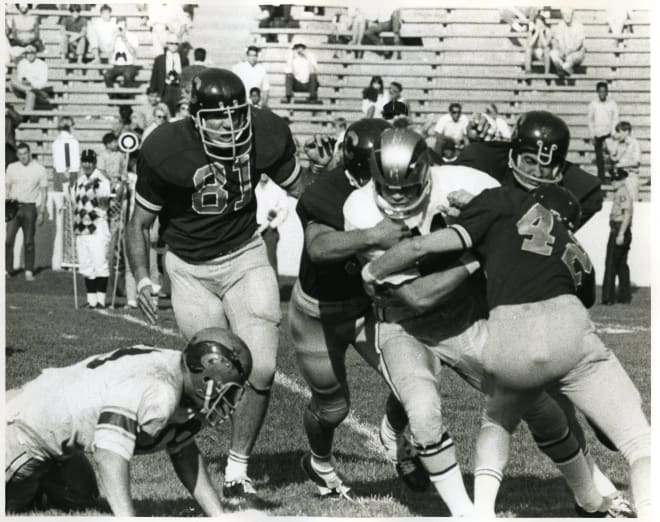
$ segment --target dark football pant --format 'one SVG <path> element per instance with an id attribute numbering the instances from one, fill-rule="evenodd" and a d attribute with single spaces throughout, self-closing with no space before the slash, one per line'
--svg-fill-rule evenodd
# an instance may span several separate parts
<path id="1" fill-rule="evenodd" d="M 610 222 L 610 233 L 607 245 L 604 277 L 602 289 L 602 303 L 611 303 L 615 301 L 615 296 L 616 279 L 618 276 L 619 282 L 619 290 L 616 300 L 621 303 L 629 303 L 631 299 L 630 272 L 627 260 L 632 238 L 630 226 L 624 235 L 624 243 L 620 246 L 616 244 L 616 237 L 618 236 L 621 222 Z"/>
<path id="2" fill-rule="evenodd" d="M 36 222 L 37 212 L 35 203 L 19 203 L 19 209 L 15 217 L 7 225 L 6 248 L 5 252 L 6 270 L 10 271 L 13 269 L 14 249 L 15 238 L 20 228 L 23 232 L 23 238 L 25 257 L 25 271 L 34 271 L 35 259 L 35 245 L 34 240 L 36 228 Z"/>

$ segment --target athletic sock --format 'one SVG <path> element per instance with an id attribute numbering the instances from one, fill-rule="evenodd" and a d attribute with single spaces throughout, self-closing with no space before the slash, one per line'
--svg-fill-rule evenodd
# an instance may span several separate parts
<path id="1" fill-rule="evenodd" d="M 497 470 L 488 468 L 476 468 L 474 473 L 475 507 L 475 513 L 481 517 L 495 517 L 495 504 L 503 476 L 501 472 Z"/>
<path id="2" fill-rule="evenodd" d="M 334 471 L 334 467 L 331 461 L 332 457 L 331 455 L 322 457 L 315 455 L 312 451 L 311 456 L 311 465 L 314 470 L 321 474 L 330 472 Z"/>
<path id="3" fill-rule="evenodd" d="M 598 491 L 601 495 L 610 497 L 618 493 L 618 490 L 608 477 L 601 471 L 587 447 L 584 451 L 584 455 L 590 469 L 592 479 Z"/>
<path id="4" fill-rule="evenodd" d="M 232 481 L 243 478 L 247 478 L 247 469 L 249 456 L 240 454 L 230 449 L 225 470 L 225 481 Z"/>
<path id="5" fill-rule="evenodd" d="M 503 475 L 503 471 L 508 461 L 509 455 L 511 434 L 500 425 L 484 417 L 480 431 L 477 438 L 475 454 L 475 487 L 474 491 L 475 499 L 475 508 L 478 515 L 486 517 L 493 517 L 495 513 L 495 503 Z"/>
<path id="6" fill-rule="evenodd" d="M 651 522 L 652 508 L 651 473 L 651 457 L 641 457 L 632 462 L 631 467 L 631 488 L 635 506 L 635 510 L 640 520 Z"/>
<path id="7" fill-rule="evenodd" d="M 388 459 L 394 462 L 398 461 L 398 444 L 399 440 L 402 435 L 402 432 L 397 432 L 391 425 L 386 415 L 384 416 L 381 422 L 380 433 L 381 441 L 384 447 Z"/>
<path id="8" fill-rule="evenodd" d="M 90 307 L 94 307 L 98 303 L 96 293 L 96 283 L 95 279 L 89 278 L 84 278 L 84 281 L 87 294 L 87 301 Z"/>
<path id="9" fill-rule="evenodd" d="M 595 512 L 601 507 L 604 495 L 599 492 L 593 480 L 590 467 L 586 458 L 580 449 L 577 454 L 568 460 L 555 463 L 563 475 L 574 495 L 578 505 L 588 512 Z"/>

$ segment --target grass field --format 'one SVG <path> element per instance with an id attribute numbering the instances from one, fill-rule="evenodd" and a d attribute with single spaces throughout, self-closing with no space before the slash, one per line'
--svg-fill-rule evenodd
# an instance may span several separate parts
<path id="1" fill-rule="evenodd" d="M 337 432 L 335 442 L 337 459 L 348 482 L 361 499 L 354 503 L 343 500 L 320 500 L 298 465 L 307 445 L 302 428 L 302 412 L 307 399 L 306 387 L 298 371 L 288 336 L 283 327 L 278 361 L 279 368 L 267 419 L 250 464 L 250 473 L 261 493 L 272 505 L 269 514 L 284 515 L 377 517 L 433 515 L 448 516 L 448 511 L 436 493 L 415 494 L 407 492 L 379 450 L 376 427 L 380 420 L 387 391 L 381 379 L 352 351 L 347 360 L 354 410 Z M 33 378 L 45 367 L 66 365 L 90 355 L 137 343 L 152 344 L 169 348 L 182 348 L 170 309 L 161 309 L 158 328 L 148 328 L 137 312 L 128 313 L 121 309 L 100 311 L 74 310 L 70 274 L 43 271 L 32 284 L 19 277 L 6 280 L 6 386 L 11 388 Z M 515 434 L 510 461 L 498 502 L 498 512 L 519 517 L 574 517 L 572 496 L 546 457 L 538 453 L 525 427 Z M 634 295 L 632 305 L 596 306 L 591 312 L 604 341 L 614 350 L 638 387 L 645 402 L 645 412 L 650 415 L 651 372 L 650 357 L 650 290 L 641 288 Z M 139 514 L 180 516 L 201 514 L 196 504 L 178 482 L 165 454 L 136 457 L 131 466 L 133 494 Z M 470 491 L 472 483 L 471 465 L 481 406 L 480 396 L 447 370 L 443 388 L 443 408 L 449 429 L 457 445 L 460 463 Z M 223 426 L 217 431 L 206 429 L 197 440 L 209 462 L 213 479 L 220 488 L 229 438 L 229 426 Z M 593 452 L 602 468 L 620 488 L 627 490 L 627 471 L 622 457 L 606 450 L 589 434 Z M 107 507 L 100 505 L 97 511 L 86 511 L 85 515 L 108 514 Z M 288 296 L 289 287 L 283 287 L 283 299 Z"/>

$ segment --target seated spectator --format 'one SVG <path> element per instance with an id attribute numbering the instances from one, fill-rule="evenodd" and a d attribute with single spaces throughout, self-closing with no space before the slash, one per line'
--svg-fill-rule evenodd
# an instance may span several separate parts
<path id="1" fill-rule="evenodd" d="M 455 102 L 450 104 L 448 113 L 441 116 L 433 126 L 433 122 L 426 126 L 426 135 L 430 137 L 435 136 L 436 141 L 435 148 L 436 152 L 442 150 L 442 143 L 437 144 L 446 138 L 451 138 L 459 151 L 468 143 L 467 134 L 467 129 L 469 121 L 468 117 L 462 114 L 462 107 L 460 103 Z"/>
<path id="2" fill-rule="evenodd" d="M 20 48 L 18 51 L 24 52 L 28 46 L 32 46 L 39 52 L 44 51 L 44 45 L 40 38 L 39 31 L 39 18 L 35 15 L 29 13 L 33 4 L 23 3 L 17 3 L 16 6 L 18 13 L 7 17 L 7 26 L 6 28 L 10 46 Z"/>
<path id="3" fill-rule="evenodd" d="M 88 26 L 88 34 L 89 46 L 93 55 L 95 62 L 99 62 L 104 64 L 108 63 L 114 49 L 115 37 L 117 30 L 117 25 L 115 19 L 111 17 L 112 9 L 108 4 L 103 4 L 100 9 L 100 16 L 92 19 Z"/>
<path id="4" fill-rule="evenodd" d="M 377 10 L 367 13 L 368 21 L 364 36 L 366 43 L 370 45 L 384 45 L 384 41 L 380 36 L 382 32 L 387 31 L 394 33 L 393 45 L 401 45 L 400 31 L 401 29 L 401 13 L 399 9 L 393 9 L 386 7 L 378 7 Z M 384 52 L 384 58 L 391 58 L 393 54 L 392 52 Z M 397 58 L 401 60 L 401 53 L 397 51 Z M 364 6 L 361 8 L 364 10 Z"/>
<path id="5" fill-rule="evenodd" d="M 11 87 L 18 96 L 25 97 L 25 102 L 24 111 L 30 111 L 36 108 L 50 108 L 50 104 L 48 100 L 48 66 L 44 61 L 36 57 L 36 48 L 29 44 L 25 49 L 25 57 L 20 60 L 16 68 L 15 74 L 15 78 L 11 83 Z"/>
<path id="6" fill-rule="evenodd" d="M 317 78 L 318 66 L 315 58 L 311 52 L 307 51 L 305 44 L 301 43 L 295 43 L 290 51 L 285 70 L 286 77 L 285 84 L 285 96 L 280 102 L 289 104 L 294 92 L 305 92 L 310 93 L 306 101 L 310 103 L 321 103 L 318 99 L 318 80 Z"/>
<path id="7" fill-rule="evenodd" d="M 135 78 L 138 73 L 139 67 L 135 64 L 139 42 L 137 36 L 131 32 L 127 30 L 127 22 L 125 17 L 118 17 L 116 23 L 116 28 L 110 60 L 111 68 L 106 70 L 104 76 L 106 87 L 123 87 L 130 88 L 136 85 Z"/>
<path id="8" fill-rule="evenodd" d="M 142 143 L 148 138 L 149 134 L 159 126 L 169 121 L 169 115 L 167 111 L 162 108 L 157 106 L 153 111 L 153 119 L 152 123 L 145 128 L 142 137 Z"/>
<path id="9" fill-rule="evenodd" d="M 501 23 L 505 23 L 510 25 L 512 31 L 518 33 L 528 32 L 532 27 L 534 18 L 538 12 L 538 9 L 534 7 L 522 7 L 522 8 L 511 6 L 500 10 L 499 14 Z"/>
<path id="10" fill-rule="evenodd" d="M 498 141 L 509 141 L 511 138 L 511 130 L 505 119 L 500 116 L 496 104 L 489 104 L 486 109 L 486 115 L 490 118 L 492 127 L 495 130 L 489 140 Z"/>
<path id="11" fill-rule="evenodd" d="M 258 61 L 258 57 L 260 50 L 257 46 L 249 45 L 246 51 L 246 60 L 237 64 L 232 67 L 232 71 L 242 80 L 246 90 L 246 92 L 250 92 L 253 87 L 259 88 L 261 95 L 261 104 L 266 106 L 268 101 L 269 85 L 269 81 L 267 73 L 264 67 Z"/>
<path id="12" fill-rule="evenodd" d="M 252 87 L 249 92 L 249 101 L 253 107 L 261 108 L 262 107 L 261 102 L 261 92 L 259 88 L 257 87 Z"/>
<path id="13" fill-rule="evenodd" d="M 182 96 L 177 104 L 177 109 L 175 115 L 168 121 L 172 122 L 185 119 L 190 117 L 189 106 L 189 100 L 187 96 Z"/>
<path id="14" fill-rule="evenodd" d="M 347 16 L 348 18 L 348 25 L 351 31 L 351 36 L 350 45 L 362 45 L 367 25 L 367 20 L 365 14 L 360 7 L 349 7 Z M 355 50 L 354 55 L 356 59 L 362 58 L 365 51 Z"/>
<path id="15" fill-rule="evenodd" d="M 350 29 L 350 20 L 347 14 L 338 9 L 332 16 L 332 32 L 328 36 L 328 44 L 347 44 L 351 42 L 351 36 L 347 35 Z M 344 52 L 336 48 L 333 54 L 333 58 L 339 58 Z"/>
<path id="16" fill-rule="evenodd" d="M 171 115 L 168 106 L 161 101 L 160 93 L 150 87 L 148 87 L 146 92 L 147 96 L 147 100 L 136 108 L 135 112 L 139 120 L 139 127 L 144 130 L 145 129 L 154 122 L 154 109 L 159 108 L 167 112 L 168 119 Z"/>
<path id="17" fill-rule="evenodd" d="M 631 11 L 624 5 L 621 6 L 608 8 L 606 12 L 607 23 L 611 34 L 617 38 L 617 48 L 626 48 L 626 43 L 624 33 L 629 33 L 633 31 L 629 21 Z"/>
<path id="18" fill-rule="evenodd" d="M 610 174 L 615 178 L 615 171 L 624 170 L 627 172 L 626 185 L 634 201 L 638 199 L 639 185 L 639 172 L 641 161 L 641 151 L 639 143 L 637 139 L 631 136 L 632 127 L 629 121 L 621 121 L 616 125 L 614 138 L 607 141 L 607 146 L 610 159 Z"/>
<path id="19" fill-rule="evenodd" d="M 550 56 L 557 72 L 560 76 L 569 75 L 573 73 L 575 66 L 581 64 L 584 59 L 586 50 L 584 42 L 585 38 L 584 28 L 581 22 L 575 19 L 573 10 L 569 8 L 561 8 L 562 20 L 552 28 L 552 32 Z"/>
<path id="20" fill-rule="evenodd" d="M 454 163 L 458 157 L 458 152 L 456 146 L 456 144 L 453 139 L 447 137 L 442 140 L 435 142 L 441 148 L 437 149 L 432 149 L 440 156 L 436 159 L 441 165 Z"/>
<path id="21" fill-rule="evenodd" d="M 529 25 L 528 35 L 525 47 L 525 72 L 530 73 L 533 60 L 539 60 L 543 62 L 544 66 L 544 73 L 548 75 L 550 64 L 550 52 L 551 31 L 544 16 L 539 12 L 535 17 L 533 23 Z"/>
<path id="22" fill-rule="evenodd" d="M 381 113 L 383 105 L 385 104 L 387 100 L 384 93 L 384 87 L 382 77 L 378 76 L 372 76 L 368 88 L 363 89 L 362 96 L 362 111 L 366 118 L 378 117 Z"/>
<path id="23" fill-rule="evenodd" d="M 407 104 L 401 94 L 402 92 L 402 85 L 398 82 L 394 81 L 389 84 L 387 95 L 385 97 L 385 102 L 382 107 L 381 112 L 381 117 L 389 121 L 395 120 L 397 117 L 409 115 L 409 109 Z"/>
<path id="24" fill-rule="evenodd" d="M 61 26 L 61 51 L 62 57 L 72 63 L 83 63 L 89 46 L 87 35 L 87 18 L 81 15 L 81 6 L 77 4 L 70 4 L 69 9 L 70 15 L 65 17 L 62 21 Z"/>
<path id="25" fill-rule="evenodd" d="M 206 49 L 200 47 L 194 49 L 193 54 L 193 60 L 191 65 L 197 65 L 206 67 L 210 67 L 213 65 L 212 61 L 208 59 Z"/>
<path id="26" fill-rule="evenodd" d="M 181 85 L 180 78 L 183 68 L 189 66 L 187 58 L 183 57 L 179 54 L 179 43 L 176 36 L 171 32 L 167 39 L 165 52 L 154 59 L 150 83 L 151 89 L 158 93 L 162 101 L 168 106 L 170 115 L 176 111 L 176 105 L 181 96 Z"/>
<path id="27" fill-rule="evenodd" d="M 52 151 L 53 167 L 55 171 L 54 184 L 56 191 L 62 190 L 66 192 L 68 188 L 73 186 L 80 170 L 80 147 L 78 139 L 73 134 L 74 120 L 68 116 L 62 116 L 58 123 L 58 127 L 59 133 L 54 140 L 51 147 Z"/>
<path id="28" fill-rule="evenodd" d="M 151 1 L 148 6 L 148 24 L 152 31 L 153 45 L 153 51 L 155 56 L 162 54 L 167 43 L 167 39 L 174 33 L 178 42 L 188 40 L 188 33 L 192 22 L 190 16 L 184 12 L 181 2 L 171 0 L 167 2 Z"/>

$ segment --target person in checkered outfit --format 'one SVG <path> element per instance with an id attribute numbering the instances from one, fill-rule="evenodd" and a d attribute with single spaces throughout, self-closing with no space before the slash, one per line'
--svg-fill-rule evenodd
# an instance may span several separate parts
<path id="1" fill-rule="evenodd" d="M 87 308 L 104 308 L 109 274 L 109 266 L 107 256 L 110 239 L 110 233 L 107 218 L 108 203 L 111 192 L 110 181 L 96 168 L 97 156 L 94 150 L 83 150 L 81 157 L 81 165 L 82 173 L 77 179 L 74 195 L 74 227 L 79 264 L 79 271 L 84 276 L 87 295 Z"/>

